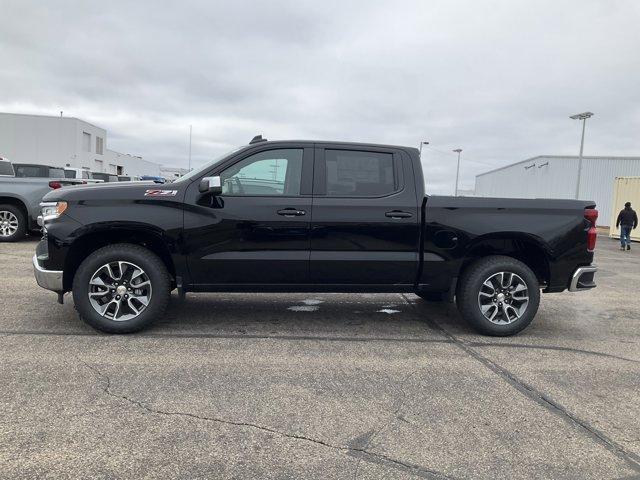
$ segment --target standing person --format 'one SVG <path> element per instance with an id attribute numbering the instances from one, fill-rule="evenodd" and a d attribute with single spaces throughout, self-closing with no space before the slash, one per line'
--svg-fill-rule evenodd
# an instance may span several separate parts
<path id="1" fill-rule="evenodd" d="M 638 225 L 638 217 L 635 211 L 631 207 L 631 203 L 626 201 L 624 210 L 621 210 L 617 218 L 616 227 L 620 227 L 620 234 L 621 250 L 630 250 L 631 239 L 630 238 L 631 230 L 636 228 Z"/>

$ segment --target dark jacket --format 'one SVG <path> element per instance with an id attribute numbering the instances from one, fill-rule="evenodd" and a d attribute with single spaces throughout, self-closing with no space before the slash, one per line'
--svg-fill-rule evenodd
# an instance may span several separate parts
<path id="1" fill-rule="evenodd" d="M 616 227 L 620 225 L 627 226 L 631 226 L 634 228 L 636 228 L 638 224 L 638 217 L 635 211 L 631 208 L 625 208 L 621 210 L 617 218 Z"/>

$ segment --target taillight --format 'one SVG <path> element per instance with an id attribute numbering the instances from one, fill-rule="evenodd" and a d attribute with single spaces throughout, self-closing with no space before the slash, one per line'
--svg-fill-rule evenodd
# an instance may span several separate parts
<path id="1" fill-rule="evenodd" d="M 594 252 L 596 244 L 597 236 L 596 222 L 598 217 L 598 211 L 595 209 L 585 209 L 584 214 L 584 218 L 589 221 L 591 225 L 588 230 L 587 235 L 587 248 L 588 252 Z"/>
<path id="2" fill-rule="evenodd" d="M 50 181 L 49 183 L 49 187 L 53 189 L 57 189 L 62 188 L 62 186 L 61 182 L 57 181 Z"/>

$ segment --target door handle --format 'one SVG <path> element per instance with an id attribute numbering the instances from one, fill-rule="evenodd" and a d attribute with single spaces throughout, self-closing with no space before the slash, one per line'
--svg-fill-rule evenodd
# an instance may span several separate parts
<path id="1" fill-rule="evenodd" d="M 402 211 L 394 210 L 395 211 L 390 211 L 385 213 L 385 216 L 390 218 L 397 219 L 404 218 L 408 218 L 412 217 L 412 213 Z"/>
<path id="2" fill-rule="evenodd" d="M 277 211 L 278 215 L 289 217 L 302 216 L 306 215 L 306 211 L 293 208 L 286 208 Z"/>

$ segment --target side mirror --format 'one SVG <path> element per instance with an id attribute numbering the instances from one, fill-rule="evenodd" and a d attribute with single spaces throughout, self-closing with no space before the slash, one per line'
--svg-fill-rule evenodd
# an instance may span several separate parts
<path id="1" fill-rule="evenodd" d="M 205 177 L 201 179 L 198 188 L 200 193 L 209 193 L 215 195 L 220 195 L 222 192 L 222 187 L 221 180 L 219 176 L 215 176 L 211 177 Z"/>

